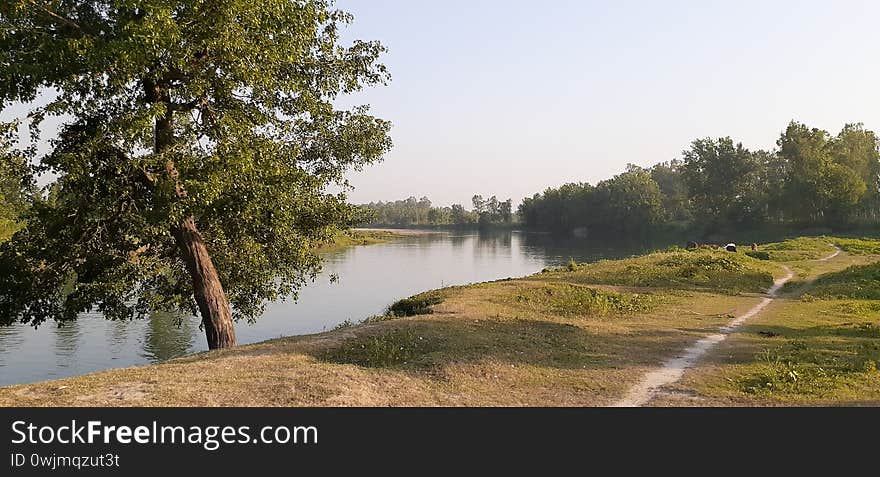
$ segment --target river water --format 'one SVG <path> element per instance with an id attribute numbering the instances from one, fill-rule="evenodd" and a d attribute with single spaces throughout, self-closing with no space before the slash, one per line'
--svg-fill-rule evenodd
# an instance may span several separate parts
<path id="1" fill-rule="evenodd" d="M 236 330 L 239 343 L 244 344 L 285 336 L 315 333 L 328 330 L 347 320 L 355 322 L 382 312 L 390 303 L 425 290 L 532 274 L 545 267 L 562 265 L 572 259 L 582 262 L 632 255 L 649 249 L 649 245 L 594 244 L 584 239 L 559 238 L 544 234 L 509 231 L 423 231 L 388 243 L 354 247 L 326 255 L 324 271 L 315 282 L 301 290 L 299 300 L 270 303 L 263 316 L 254 324 L 238 323 Z M 106 369 L 153 363 L 207 349 L 196 317 L 158 314 L 144 320 L 117 322 L 105 320 L 100 314 L 83 314 L 77 321 L 60 326 L 48 322 L 37 329 L 24 325 L 0 328 L 0 386 L 68 377 Z M 332 275 L 338 275 L 336 283 L 329 280 Z"/>

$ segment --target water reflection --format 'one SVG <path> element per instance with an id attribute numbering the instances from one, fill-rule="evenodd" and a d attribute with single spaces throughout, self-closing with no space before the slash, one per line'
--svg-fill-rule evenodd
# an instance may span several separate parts
<path id="1" fill-rule="evenodd" d="M 62 367 L 68 367 L 74 364 L 82 337 L 80 321 L 74 321 L 55 324 L 47 324 L 52 331 L 54 342 L 53 349 L 58 365 Z"/>
<path id="2" fill-rule="evenodd" d="M 143 355 L 151 361 L 161 361 L 184 355 L 193 346 L 195 337 L 199 329 L 196 318 L 184 316 L 179 314 L 161 313 L 156 313 L 149 317 L 144 344 Z"/>
<path id="3" fill-rule="evenodd" d="M 562 265 L 573 259 L 582 262 L 639 253 L 658 244 L 599 243 L 571 237 L 556 237 L 544 234 L 503 231 L 433 231 L 383 244 L 350 248 L 325 256 L 325 270 L 314 283 L 301 290 L 298 301 L 289 300 L 271 303 L 256 324 L 238 323 L 236 332 L 240 343 L 245 344 L 283 336 L 312 333 L 330 329 L 345 320 L 358 321 L 381 312 L 395 300 L 429 289 L 533 274 L 545 267 Z M 85 314 L 78 320 L 59 328 L 50 322 L 35 330 L 23 325 L 0 329 L 0 385 L 36 381 L 91 372 L 107 368 L 147 364 L 206 349 L 205 341 L 195 317 L 156 313 L 145 320 L 109 322 L 97 314 Z M 330 283 L 333 275 L 340 277 L 336 283 Z"/>

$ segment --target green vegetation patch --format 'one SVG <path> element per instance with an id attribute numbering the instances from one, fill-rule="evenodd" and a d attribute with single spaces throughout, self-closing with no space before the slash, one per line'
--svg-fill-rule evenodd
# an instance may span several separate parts
<path id="1" fill-rule="evenodd" d="M 370 231 L 348 230 L 336 234 L 333 238 L 331 242 L 322 244 L 318 247 L 318 251 L 324 253 L 338 251 L 349 247 L 361 245 L 370 245 L 388 242 L 397 239 L 401 238 L 401 235 L 391 232 L 381 231 Z"/>
<path id="2" fill-rule="evenodd" d="M 384 368 L 404 365 L 412 363 L 433 350 L 437 347 L 425 337 L 411 330 L 401 330 L 378 336 L 357 338 L 346 342 L 340 347 L 322 354 L 318 358 L 323 361 L 341 364 L 351 364 L 364 367 L 375 368 Z"/>
<path id="3" fill-rule="evenodd" d="M 10 238 L 21 228 L 20 224 L 14 221 L 0 217 L 0 243 L 4 242 Z"/>
<path id="4" fill-rule="evenodd" d="M 852 300 L 850 301 L 844 301 L 837 303 L 832 306 L 832 310 L 838 314 L 863 316 L 868 314 L 880 312 L 880 302 L 870 301 Z"/>
<path id="5" fill-rule="evenodd" d="M 774 261 L 783 262 L 822 259 L 835 251 L 831 245 L 832 239 L 825 237 L 801 237 L 781 242 L 773 243 L 760 246 L 761 251 L 769 252 L 769 258 Z"/>
<path id="6" fill-rule="evenodd" d="M 765 251 L 748 251 L 744 253 L 750 257 L 755 259 L 767 261 L 771 260 L 770 253 Z"/>
<path id="7" fill-rule="evenodd" d="M 844 347 L 821 346 L 804 340 L 794 339 L 777 348 L 762 350 L 756 358 L 758 365 L 754 370 L 736 380 L 742 392 L 755 395 L 800 396 L 820 396 L 831 394 L 834 390 L 851 382 L 860 381 L 877 373 L 877 363 L 880 359 L 880 344 L 873 340 L 867 340 Z M 874 338 L 878 335 L 875 323 L 866 327 L 862 324 L 854 330 L 865 338 Z"/>
<path id="8" fill-rule="evenodd" d="M 880 299 L 880 263 L 876 264 L 853 266 L 841 271 L 822 275 L 815 283 L 813 288 L 810 292 L 810 296 L 817 299 L 864 299 L 875 300 Z"/>
<path id="9" fill-rule="evenodd" d="M 869 255 L 880 254 L 880 240 L 865 238 L 856 239 L 854 238 L 833 238 L 831 243 L 833 243 L 846 252 L 855 255 Z"/>
<path id="10" fill-rule="evenodd" d="M 424 315 L 433 313 L 432 307 L 443 302 L 445 296 L 441 290 L 433 290 L 415 296 L 397 301 L 388 307 L 386 315 L 393 317 L 404 317 L 409 316 Z"/>
<path id="11" fill-rule="evenodd" d="M 517 302 L 536 306 L 546 309 L 555 314 L 566 316 L 585 316 L 630 314 L 650 311 L 661 301 L 659 297 L 646 294 L 624 293 L 596 289 L 577 285 L 556 283 L 537 288 L 531 288 L 524 290 L 516 296 Z"/>
<path id="12" fill-rule="evenodd" d="M 568 267 L 541 274 L 533 279 L 550 280 L 557 279 L 582 284 L 601 284 L 640 287 L 656 287 L 711 290 L 726 293 L 753 292 L 763 292 L 772 285 L 775 266 L 766 262 L 752 258 L 742 254 L 713 250 L 699 249 L 691 251 L 678 250 L 653 253 L 648 255 L 621 260 L 608 260 L 576 266 L 573 271 Z"/>

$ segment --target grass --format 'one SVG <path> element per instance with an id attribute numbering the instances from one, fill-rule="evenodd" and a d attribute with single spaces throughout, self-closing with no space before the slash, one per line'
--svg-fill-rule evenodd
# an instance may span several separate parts
<path id="1" fill-rule="evenodd" d="M 834 252 L 834 247 L 830 244 L 834 241 L 826 237 L 801 237 L 761 246 L 759 250 L 767 252 L 770 260 L 778 262 L 789 262 L 807 260 L 814 260 L 822 258 Z"/>
<path id="2" fill-rule="evenodd" d="M 880 404 L 880 372 L 876 371 L 880 358 L 880 308 L 868 303 L 846 300 L 813 302 L 793 301 L 775 307 L 748 326 L 709 358 L 705 366 L 689 375 L 677 389 L 701 396 L 705 405 L 783 405 Z M 679 400 L 666 403 L 681 405 Z"/>
<path id="3" fill-rule="evenodd" d="M 816 280 L 815 285 L 809 293 L 811 297 L 822 299 L 851 298 L 874 300 L 880 299 L 880 263 L 852 266 L 844 270 L 823 275 Z"/>
<path id="4" fill-rule="evenodd" d="M 654 253 L 622 260 L 607 260 L 547 271 L 532 278 L 541 281 L 562 281 L 578 284 L 601 284 L 618 286 L 708 290 L 726 293 L 761 292 L 772 286 L 774 273 L 781 273 L 778 266 L 749 257 L 744 254 L 705 249 L 689 250 L 679 249 Z"/>
<path id="5" fill-rule="evenodd" d="M 57 381 L 0 388 L 0 405 L 33 405 L 242 406 L 575 406 L 609 404 L 667 355 L 727 322 L 730 314 L 745 310 L 757 301 L 756 297 L 721 295 L 690 291 L 664 297 L 638 296 L 593 286 L 600 294 L 559 283 L 537 283 L 530 280 L 510 280 L 444 290 L 444 301 L 433 306 L 434 313 L 365 323 L 313 336 L 290 337 L 242 347 L 181 358 L 158 365 L 109 371 Z M 599 315 L 588 315 L 570 307 L 586 297 L 598 304 L 602 297 L 624 297 L 617 305 L 612 298 Z M 527 303 L 514 298 L 534 291 L 536 299 Z M 555 294 L 545 294 L 548 286 Z"/>
<path id="6" fill-rule="evenodd" d="M 569 317 L 582 317 L 623 315 L 651 311 L 662 301 L 658 296 L 646 294 L 629 293 L 604 290 L 566 283 L 549 283 L 537 288 L 525 288 L 515 296 L 516 301 L 527 306 L 540 308 L 557 315 Z"/>
<path id="7" fill-rule="evenodd" d="M 880 255 L 880 240 L 865 238 L 833 238 L 831 243 L 833 243 L 844 251 L 851 254 L 858 255 Z"/>
<path id="8" fill-rule="evenodd" d="M 698 368 L 691 371 L 663 397 L 655 405 L 738 405 L 880 405 L 880 373 L 877 368 L 880 358 L 880 303 L 874 301 L 880 294 L 876 281 L 880 277 L 879 256 L 871 253 L 874 241 L 861 239 L 851 242 L 825 237 L 843 250 L 848 243 L 852 250 L 830 261 L 816 262 L 805 270 L 803 279 L 795 286 L 706 357 Z M 805 262 L 791 262 L 790 266 L 802 266 Z"/>
<path id="9" fill-rule="evenodd" d="M 426 339 L 411 330 L 403 330 L 388 333 L 378 336 L 364 337 L 346 342 L 340 347 L 319 355 L 319 359 L 332 363 L 343 364 L 351 364 L 366 367 L 386 368 L 407 364 L 430 351 L 431 347 Z"/>
<path id="10" fill-rule="evenodd" d="M 750 251 L 745 252 L 746 255 L 755 259 L 768 261 L 771 260 L 770 252 L 764 251 Z"/>
<path id="11" fill-rule="evenodd" d="M 806 262 L 833 252 L 828 238 L 795 240 L 763 246 L 772 260 L 713 250 L 688 251 L 673 249 L 628 259 L 584 264 L 573 263 L 530 277 L 435 290 L 398 301 L 385 314 L 356 324 L 349 320 L 333 331 L 311 336 L 290 337 L 242 347 L 180 358 L 159 365 L 107 371 L 63 380 L 0 388 L 0 405 L 43 406 L 581 406 L 613 404 L 650 371 L 706 335 L 711 334 L 759 302 L 774 278 L 784 273 L 778 260 L 797 271 L 801 281 L 707 356 L 676 385 L 656 401 L 657 405 L 705 405 L 880 404 L 880 304 L 848 294 L 843 300 L 837 295 L 870 276 L 878 256 L 847 254 L 825 262 Z M 838 292 L 812 296 L 831 284 Z"/>

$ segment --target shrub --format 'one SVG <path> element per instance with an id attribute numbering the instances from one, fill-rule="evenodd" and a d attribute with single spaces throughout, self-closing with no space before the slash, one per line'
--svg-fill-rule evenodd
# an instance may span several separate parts
<path id="1" fill-rule="evenodd" d="M 770 256 L 769 252 L 763 251 L 747 251 L 745 254 L 750 257 L 760 260 L 768 261 L 770 260 Z"/>
<path id="2" fill-rule="evenodd" d="M 438 292 L 432 291 L 397 301 L 388 307 L 386 314 L 397 317 L 403 317 L 429 314 L 433 313 L 432 307 L 442 302 L 443 298 Z"/>

